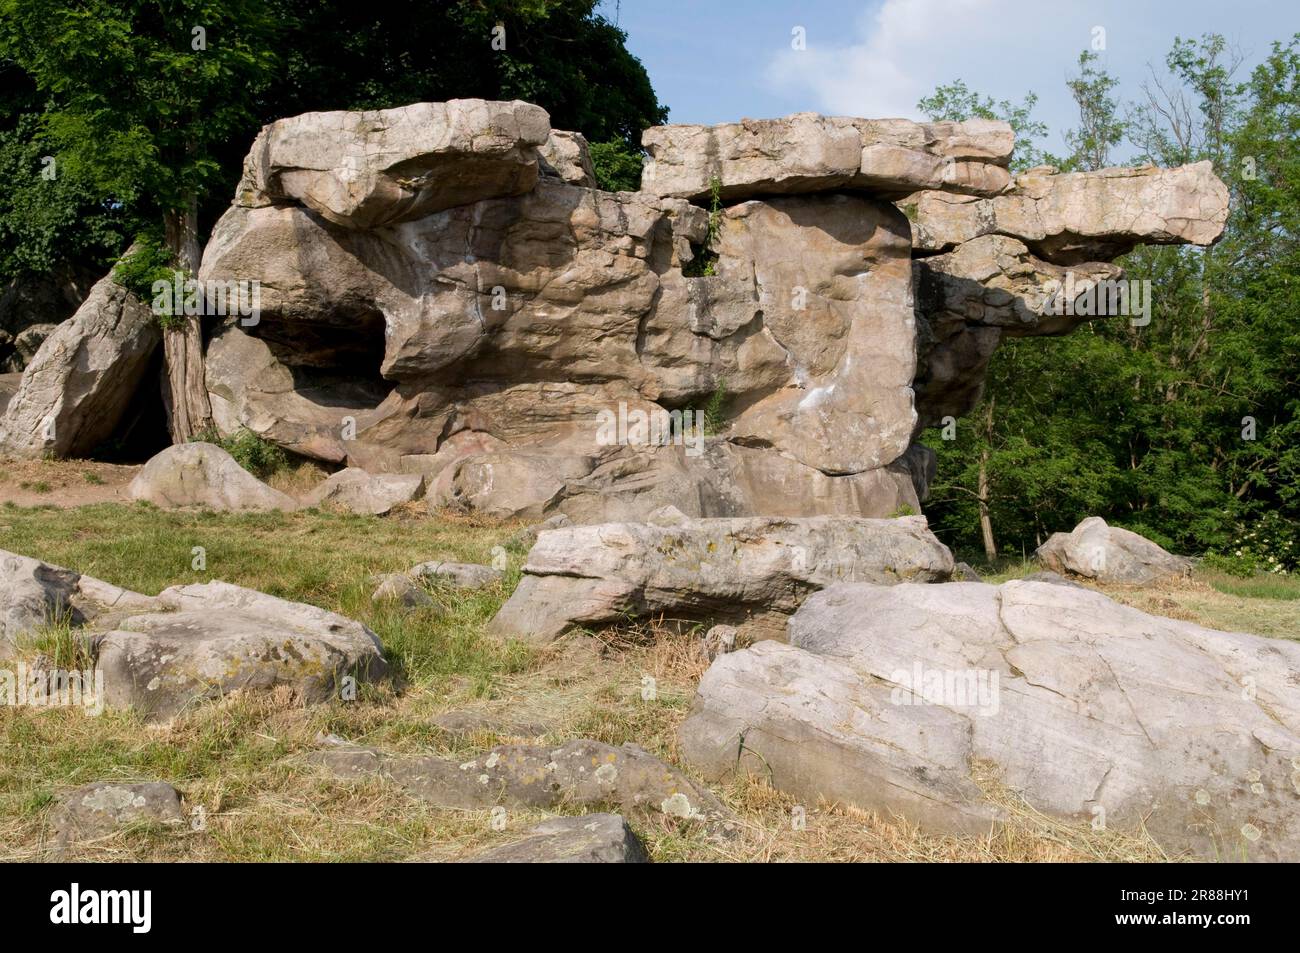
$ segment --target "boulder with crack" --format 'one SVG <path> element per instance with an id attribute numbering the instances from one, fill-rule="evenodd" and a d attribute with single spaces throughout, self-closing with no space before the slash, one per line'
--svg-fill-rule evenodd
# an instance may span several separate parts
<path id="1" fill-rule="evenodd" d="M 789 622 L 789 644 L 767 642 L 717 658 L 702 680 L 692 713 L 680 728 L 681 748 L 688 762 L 714 781 L 739 769 L 759 771 L 777 787 L 812 804 L 820 797 L 904 817 L 933 831 L 977 833 L 1010 816 L 1016 803 L 1060 820 L 1126 830 L 1142 827 L 1168 851 L 1218 859 L 1300 860 L 1300 688 L 1300 646 L 1292 641 L 1225 632 L 1145 614 L 1090 590 L 1014 580 L 997 587 L 974 582 L 933 586 L 848 584 L 830 587 L 810 597 Z"/>
<path id="2" fill-rule="evenodd" d="M 923 516 L 881 520 L 848 517 L 683 519 L 677 522 L 596 524 L 543 531 L 528 557 L 522 581 L 489 626 L 494 635 L 544 643 L 577 626 L 595 627 L 661 616 L 674 620 L 719 620 L 745 623 L 758 634 L 771 634 L 809 593 L 837 582 L 934 582 L 948 580 L 954 566 L 950 551 L 932 535 Z"/>

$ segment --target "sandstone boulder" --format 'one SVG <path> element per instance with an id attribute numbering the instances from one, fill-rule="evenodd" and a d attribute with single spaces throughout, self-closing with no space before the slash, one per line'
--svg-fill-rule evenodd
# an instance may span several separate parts
<path id="1" fill-rule="evenodd" d="M 240 466 L 224 449 L 209 443 L 193 442 L 170 447 L 151 458 L 130 483 L 128 491 L 132 499 L 146 501 L 165 508 L 202 507 L 220 511 L 233 510 L 295 510 L 298 504 L 291 497 L 266 485 Z"/>
<path id="2" fill-rule="evenodd" d="M 132 707 L 150 718 L 169 718 L 200 701 L 239 691 L 263 691 L 286 685 L 300 702 L 307 704 L 353 695 L 358 683 L 383 678 L 387 670 L 378 636 L 361 624 L 331 612 L 222 582 L 167 588 L 157 599 L 168 610 L 132 616 L 96 638 L 99 671 L 104 672 L 106 704 L 111 707 Z"/>
<path id="3" fill-rule="evenodd" d="M 538 149 L 541 174 L 558 178 L 569 184 L 590 188 L 596 188 L 596 179 L 587 141 L 581 133 L 556 130 L 551 130 L 546 142 Z"/>
<path id="4" fill-rule="evenodd" d="M 432 605 L 434 600 L 419 585 L 406 574 L 396 573 L 386 573 L 376 578 L 378 585 L 372 594 L 372 601 L 377 603 L 394 602 L 410 608 Z"/>
<path id="5" fill-rule="evenodd" d="M 1219 237 L 1227 220 L 1229 194 L 1225 185 L 1217 178 L 1209 161 L 1167 169 L 1151 166 L 1110 168 L 1094 171 L 1059 174 L 1052 167 L 1039 167 L 1018 175 L 1012 188 L 1000 195 L 986 199 L 929 191 L 905 200 L 914 222 L 914 239 L 918 248 L 928 251 L 947 250 L 983 235 L 998 234 L 1022 240 L 1043 259 L 1062 264 L 1118 257 L 1139 244 L 1193 243 L 1207 246 Z"/>
<path id="6" fill-rule="evenodd" d="M 418 498 L 424 489 L 424 478 L 418 474 L 371 474 L 358 468 L 346 468 L 332 475 L 302 498 L 302 505 L 312 507 L 324 505 L 335 506 L 360 514 L 379 516 L 385 515 L 401 504 L 411 502 Z"/>
<path id="7" fill-rule="evenodd" d="M 705 201 L 710 197 L 712 179 L 718 179 L 722 199 L 730 201 L 766 194 L 786 194 L 843 189 L 868 189 L 881 194 L 904 193 L 917 189 L 946 189 L 979 195 L 995 195 L 1011 182 L 1006 169 L 1014 143 L 1012 130 L 1006 123 L 982 120 L 922 124 L 900 119 L 870 120 L 799 113 L 780 119 L 743 121 L 712 126 L 676 125 L 654 127 L 643 132 L 642 143 L 650 155 L 643 168 L 642 190 L 656 194 Z"/>
<path id="8" fill-rule="evenodd" d="M 76 313 L 46 337 L 24 372 L 19 388 L 9 401 L 0 424 L 0 452 L 19 457 L 86 456 L 112 437 L 142 383 L 161 338 L 161 330 L 149 307 L 108 276 L 96 283 Z"/>
<path id="9" fill-rule="evenodd" d="M 549 820 L 531 830 L 525 839 L 481 853 L 465 861 L 475 863 L 646 863 L 649 859 L 643 847 L 622 816 L 615 814 L 591 814 L 574 817 L 562 817 Z"/>
<path id="10" fill-rule="evenodd" d="M 812 804 L 820 797 L 910 819 L 933 831 L 978 833 L 1002 817 L 1009 796 L 1053 818 L 1129 830 L 1142 826 L 1169 851 L 1219 859 L 1300 860 L 1300 816 L 1293 810 L 1300 787 L 1300 694 L 1295 683 L 1300 644 L 1210 629 L 1141 613 L 1088 590 L 1015 580 L 998 587 L 973 583 L 926 586 L 836 585 L 810 597 L 789 622 L 789 645 L 767 642 L 717 658 L 701 682 L 693 711 L 680 730 L 681 751 L 709 779 L 722 779 L 738 768 L 759 771 L 779 788 Z"/>
<path id="11" fill-rule="evenodd" d="M 1144 586 L 1164 580 L 1187 576 L 1191 570 L 1191 561 L 1174 555 L 1136 533 L 1119 527 L 1110 527 L 1101 517 L 1090 517 L 1084 520 L 1069 533 L 1053 533 L 1034 555 L 1047 569 L 1060 573 L 1068 573 L 1109 584 Z"/>
<path id="12" fill-rule="evenodd" d="M 396 109 L 307 113 L 264 126 L 248 155 L 239 199 L 252 207 L 289 201 L 301 203 L 334 223 L 351 228 L 364 228 L 416 218 L 478 200 L 527 192 L 538 180 L 537 148 L 548 142 L 550 127 L 548 113 L 532 104 L 465 99 L 439 103 L 420 103 Z"/>
<path id="13" fill-rule="evenodd" d="M 773 616 L 792 613 L 807 594 L 838 581 L 946 581 L 954 567 L 951 553 L 931 534 L 922 516 L 889 520 L 813 517 L 801 519 L 757 518 L 688 520 L 668 527 L 644 522 L 578 526 L 543 532 L 529 554 L 521 583 L 491 623 L 490 630 L 500 636 L 545 643 L 575 626 L 598 626 L 663 615 L 673 620 L 717 618 L 770 629 Z"/>
<path id="14" fill-rule="evenodd" d="M 457 589 L 479 589 L 499 583 L 504 575 L 501 571 L 489 566 L 477 564 L 454 562 L 430 561 L 416 565 L 408 573 L 411 577 L 429 583 L 448 586 Z"/>

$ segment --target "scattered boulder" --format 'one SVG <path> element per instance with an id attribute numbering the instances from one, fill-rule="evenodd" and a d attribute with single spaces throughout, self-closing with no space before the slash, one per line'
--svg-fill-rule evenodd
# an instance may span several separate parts
<path id="1" fill-rule="evenodd" d="M 1053 533 L 1034 555 L 1047 569 L 1060 573 L 1068 573 L 1109 584 L 1145 586 L 1164 580 L 1186 576 L 1191 572 L 1191 560 L 1171 554 L 1153 542 L 1132 531 L 1110 526 L 1100 517 L 1090 517 L 1080 522 L 1071 533 Z"/>
<path id="2" fill-rule="evenodd" d="M 388 514 L 396 506 L 416 500 L 424 490 L 424 477 L 418 474 L 371 474 L 359 468 L 349 467 L 333 474 L 303 497 L 303 506 L 314 507 L 325 504 L 341 507 L 357 514 L 380 516 Z"/>
<path id="3" fill-rule="evenodd" d="M 429 561 L 417 565 L 408 571 L 409 576 L 421 581 L 447 586 L 457 589 L 479 589 L 499 583 L 504 577 L 503 572 L 490 566 L 468 563 Z"/>
<path id="4" fill-rule="evenodd" d="M 975 569 L 966 562 L 956 562 L 952 576 L 953 581 L 970 582 L 979 582 L 983 580 Z"/>
<path id="5" fill-rule="evenodd" d="M 505 546 L 529 549 L 536 543 L 539 533 L 547 530 L 562 528 L 573 525 L 573 521 L 564 513 L 556 513 L 556 514 L 539 523 L 527 525 L 513 533 L 505 542 Z"/>
<path id="6" fill-rule="evenodd" d="M 473 710 L 453 710 L 434 716 L 430 722 L 454 740 L 459 742 L 467 740 L 476 735 L 489 733 L 500 735 L 536 738 L 548 733 L 550 727 L 539 723 L 522 723 L 488 712 Z"/>
<path id="7" fill-rule="evenodd" d="M 179 825 L 184 822 L 180 796 L 171 785 L 161 782 L 133 783 L 97 782 L 77 788 L 62 797 L 52 816 L 55 839 L 59 847 L 66 847 L 77 841 L 89 840 L 105 836 L 125 826 L 144 823 Z"/>
<path id="8" fill-rule="evenodd" d="M 512 744 L 497 746 L 485 754 L 460 763 L 434 756 L 392 756 L 370 748 L 333 746 L 314 753 L 311 759 L 339 777 L 352 778 L 378 774 L 391 779 L 413 797 L 441 807 L 484 810 L 497 805 L 552 809 L 562 804 L 581 808 L 615 804 L 623 810 L 652 810 L 689 819 L 719 819 L 730 813 L 707 788 L 693 782 L 673 768 L 634 745 L 613 746 L 581 738 L 557 747 Z"/>
<path id="9" fill-rule="evenodd" d="M 397 602 L 409 608 L 432 605 L 433 599 L 406 574 L 396 573 L 387 573 L 376 577 L 378 585 L 372 594 L 372 602 Z"/>
<path id="10" fill-rule="evenodd" d="M 87 456 L 112 437 L 128 409 L 161 340 L 161 329 L 148 306 L 108 276 L 97 282 L 75 314 L 46 337 L 27 366 L 18 389 L 8 403 L 0 423 L 0 452 L 23 458 Z"/>
<path id="11" fill-rule="evenodd" d="M 620 814 L 591 814 L 575 817 L 560 817 L 549 820 L 531 830 L 527 838 L 505 846 L 492 849 L 463 861 L 471 863 L 648 863 L 649 858 L 640 842 Z"/>
<path id="12" fill-rule="evenodd" d="M 1014 580 L 997 587 L 967 582 L 940 586 L 843 584 L 812 595 L 789 622 L 789 645 L 767 642 L 718 658 L 703 677 L 692 713 L 680 729 L 681 750 L 689 763 L 713 780 L 741 768 L 759 771 L 780 789 L 814 804 L 818 797 L 905 817 L 933 831 L 977 833 L 1004 815 L 999 799 L 1004 793 L 1051 817 L 1121 829 L 1143 827 L 1168 850 L 1217 859 L 1300 860 L 1300 816 L 1294 810 L 1300 776 L 1300 646 L 1292 641 L 1211 630 L 1125 608 L 1095 591 Z"/>
<path id="13" fill-rule="evenodd" d="M 541 533 L 529 556 L 520 585 L 490 624 L 492 633 L 534 642 L 547 642 L 574 626 L 599 626 L 665 614 L 675 619 L 723 619 L 771 628 L 767 617 L 789 615 L 808 593 L 838 581 L 900 582 L 910 580 L 933 582 L 948 580 L 953 568 L 951 553 L 930 532 L 923 516 L 887 520 L 811 517 L 799 519 L 770 518 L 702 519 L 666 526 L 644 523 L 616 523 L 571 527 Z"/>
<path id="14" fill-rule="evenodd" d="M 18 639 L 45 625 L 62 620 L 73 621 L 76 613 L 72 601 L 77 591 L 81 574 L 0 549 L 0 661 L 11 656 Z"/>
<path id="15" fill-rule="evenodd" d="M 313 606 L 296 603 L 216 580 L 207 584 L 178 586 L 162 591 L 157 600 L 167 610 L 128 617 L 96 639 L 99 670 L 104 673 L 106 704 L 110 707 L 134 707 L 153 720 L 172 717 L 197 702 L 239 691 L 259 691 L 287 685 L 304 705 L 346 696 L 358 682 L 378 680 L 388 672 L 379 638 L 363 624 Z"/>
<path id="16" fill-rule="evenodd" d="M 132 499 L 147 501 L 164 508 L 203 507 L 220 511 L 288 511 L 296 509 L 298 504 L 289 496 L 268 486 L 243 468 L 222 448 L 210 443 L 192 442 L 169 447 L 149 460 L 131 482 L 128 491 Z"/>

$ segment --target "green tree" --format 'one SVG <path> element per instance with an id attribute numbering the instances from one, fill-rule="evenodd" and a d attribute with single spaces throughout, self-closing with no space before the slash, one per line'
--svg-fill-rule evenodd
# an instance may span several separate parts
<path id="1" fill-rule="evenodd" d="M 1011 164 L 1012 171 L 1021 171 L 1042 164 L 1047 156 L 1034 143 L 1047 135 L 1047 125 L 1033 118 L 1032 113 L 1038 98 L 1031 90 L 1018 105 L 1009 100 L 996 101 L 969 89 L 963 80 L 957 79 L 951 83 L 938 86 L 930 96 L 923 97 L 916 106 L 932 121 L 962 121 L 974 118 L 1003 120 L 1010 124 L 1016 135 L 1016 145 Z"/>

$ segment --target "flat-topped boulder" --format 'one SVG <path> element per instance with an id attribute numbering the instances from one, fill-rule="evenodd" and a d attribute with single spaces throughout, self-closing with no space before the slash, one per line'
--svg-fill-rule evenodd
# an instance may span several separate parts
<path id="1" fill-rule="evenodd" d="M 986 834 L 1013 801 L 1061 821 L 1131 831 L 1142 827 L 1173 855 L 1185 851 L 1206 859 L 1300 860 L 1300 816 L 1294 809 L 1300 786 L 1300 645 L 1292 641 L 1210 630 L 1190 623 L 1151 616 L 1087 589 L 1014 580 L 997 587 L 978 583 L 831 586 L 811 596 L 788 623 L 789 644 L 767 642 L 717 657 L 701 682 L 692 712 L 680 730 L 681 750 L 689 763 L 713 781 L 751 770 L 805 803 L 837 801 L 911 821 L 930 831 Z"/>
<path id="2" fill-rule="evenodd" d="M 1105 583 L 1142 586 L 1187 576 L 1192 569 L 1189 559 L 1171 554 L 1157 544 L 1130 530 L 1109 526 L 1101 517 L 1089 517 L 1082 521 L 1070 533 L 1056 532 L 1035 552 L 1035 556 L 1047 569 L 1060 573 L 1067 573 Z"/>
<path id="3" fill-rule="evenodd" d="M 1013 131 L 1005 122 L 986 120 L 960 122 L 918 123 L 902 119 L 873 120 L 800 113 L 780 119 L 752 120 L 714 125 L 668 125 L 646 129 L 641 140 L 649 155 L 643 170 L 642 190 L 656 194 L 706 202 L 716 179 L 722 200 L 729 202 L 764 195 L 862 189 L 886 196 L 922 189 L 943 189 L 972 195 L 995 195 L 1011 182 L 1006 168 L 1014 145 Z"/>
<path id="4" fill-rule="evenodd" d="M 346 468 L 333 474 L 302 497 L 302 505 L 310 507 L 326 505 L 365 515 L 385 515 L 401 504 L 412 502 L 420 496 L 424 488 L 424 478 L 419 474 L 371 474 L 359 468 Z"/>
<path id="5" fill-rule="evenodd" d="M 550 138 L 550 118 L 543 108 L 519 101 L 501 102 L 467 99 L 436 103 L 419 103 L 386 110 L 314 112 L 279 120 L 263 128 L 249 153 L 237 200 L 251 206 L 290 202 L 306 206 L 332 222 L 350 228 L 364 228 L 418 218 L 448 208 L 490 198 L 521 194 L 532 189 L 538 178 L 538 149 Z"/>
<path id="6" fill-rule="evenodd" d="M 794 518 L 685 519 L 655 523 L 613 523 L 569 527 L 541 532 L 527 559 L 519 586 L 491 623 L 490 631 L 501 636 L 545 643 L 577 625 L 595 627 L 663 615 L 672 620 L 693 619 L 748 623 L 759 631 L 777 629 L 808 593 L 837 582 L 854 580 L 887 583 L 907 581 L 936 582 L 948 579 L 954 566 L 950 551 L 932 535 L 923 516 L 886 519 L 813 517 Z"/>
<path id="7" fill-rule="evenodd" d="M 286 687 L 302 705 L 356 697 L 360 684 L 385 677 L 387 668 L 378 636 L 362 624 L 332 612 L 219 581 L 168 588 L 157 596 L 161 611 L 130 616 L 94 638 L 98 668 L 104 675 L 104 702 L 110 707 L 131 707 L 151 719 L 170 718 L 197 703 L 237 692 L 265 691 Z"/>

